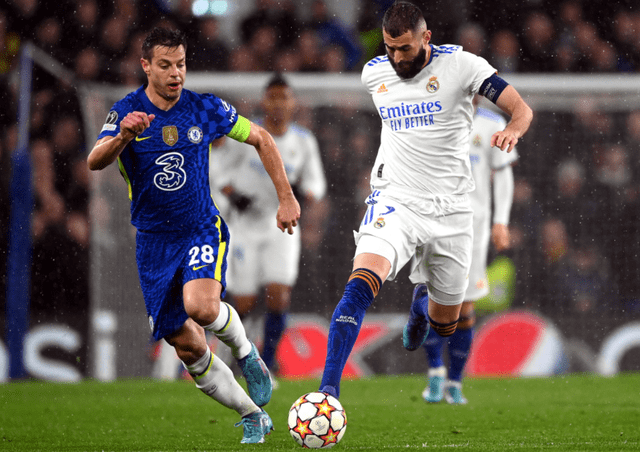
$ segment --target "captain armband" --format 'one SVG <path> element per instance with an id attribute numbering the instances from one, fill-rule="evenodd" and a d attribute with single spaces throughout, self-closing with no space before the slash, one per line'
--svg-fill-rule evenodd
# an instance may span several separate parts
<path id="1" fill-rule="evenodd" d="M 480 86 L 479 94 L 483 96 L 495 104 L 503 90 L 509 85 L 506 81 L 494 73 L 482 83 L 481 88 Z"/>
<path id="2" fill-rule="evenodd" d="M 250 133 L 251 125 L 250 121 L 246 118 L 238 114 L 238 119 L 232 129 L 227 135 L 229 137 L 237 141 L 241 142 L 245 142 L 248 138 Z"/>

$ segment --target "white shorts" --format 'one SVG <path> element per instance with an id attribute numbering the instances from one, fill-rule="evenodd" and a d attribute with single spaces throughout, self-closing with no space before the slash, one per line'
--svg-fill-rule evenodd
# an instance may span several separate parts
<path id="1" fill-rule="evenodd" d="M 237 218 L 230 227 L 230 246 L 227 278 L 229 291 L 236 295 L 257 295 L 262 287 L 270 283 L 277 283 L 293 287 L 298 276 L 301 245 L 300 233 L 299 228 L 294 228 L 294 234 L 290 235 L 277 228 L 275 217 L 261 223 L 257 223 L 252 218 L 247 221 Z"/>
<path id="2" fill-rule="evenodd" d="M 355 233 L 356 255 L 367 252 L 381 255 L 390 261 L 392 267 L 386 280 L 393 280 L 404 265 L 412 258 L 410 280 L 414 283 L 428 283 L 429 295 L 435 302 L 445 305 L 456 305 L 464 302 L 464 294 L 467 288 L 473 238 L 473 214 L 467 195 L 433 196 L 419 196 L 396 189 L 391 190 L 376 190 L 365 200 L 369 207 L 360 226 L 359 231 Z"/>
<path id="3" fill-rule="evenodd" d="M 469 285 L 464 297 L 464 301 L 475 301 L 489 294 L 489 286 L 487 274 L 487 260 L 490 238 L 490 221 L 484 218 L 480 219 L 474 218 L 474 239 L 471 264 L 469 275 Z"/>

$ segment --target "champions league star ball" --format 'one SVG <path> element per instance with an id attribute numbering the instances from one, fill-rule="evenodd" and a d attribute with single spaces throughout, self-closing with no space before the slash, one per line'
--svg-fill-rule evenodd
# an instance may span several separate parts
<path id="1" fill-rule="evenodd" d="M 289 432 L 294 440 L 300 445 L 305 448 L 319 449 L 332 447 L 341 440 L 346 430 L 347 422 L 346 414 L 340 402 L 333 396 L 320 392 L 311 392 L 300 397 L 291 407 L 288 417 L 288 424 Z"/>

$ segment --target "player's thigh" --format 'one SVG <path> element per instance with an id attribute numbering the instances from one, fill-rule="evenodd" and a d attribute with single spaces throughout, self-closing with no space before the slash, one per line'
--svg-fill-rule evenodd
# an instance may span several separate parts
<path id="1" fill-rule="evenodd" d="M 399 201 L 391 198 L 378 197 L 375 204 L 369 205 L 358 230 L 355 234 L 356 248 L 356 256 L 366 253 L 378 255 L 387 259 L 391 265 L 386 280 L 393 280 L 402 267 L 407 263 L 414 253 L 419 239 L 418 234 L 420 230 L 413 226 L 420 220 L 412 211 L 408 209 Z"/>
<path id="2" fill-rule="evenodd" d="M 138 232 L 136 236 L 136 258 L 141 289 L 145 303 L 149 324 L 154 339 L 158 340 L 180 329 L 188 317 L 184 309 L 182 297 L 181 268 L 184 258 L 186 240 L 175 234 L 152 233 Z"/>
<path id="3" fill-rule="evenodd" d="M 418 249 L 411 277 L 412 282 L 428 282 L 430 297 L 440 304 L 453 305 L 462 303 L 468 284 L 468 276 L 470 267 L 473 241 L 472 214 L 470 211 L 451 214 L 439 219 L 433 230 L 433 234 L 429 241 Z"/>
<path id="4" fill-rule="evenodd" d="M 208 227 L 204 227 L 190 233 L 187 245 L 184 250 L 184 258 L 182 268 L 182 295 L 185 309 L 189 315 L 199 323 L 214 321 L 218 314 L 220 298 L 224 297 L 226 286 L 227 260 L 229 248 L 229 234 L 225 222 L 218 216 L 215 225 Z"/>
<path id="5" fill-rule="evenodd" d="M 219 314 L 222 289 L 222 284 L 218 280 L 211 278 L 198 278 L 189 280 L 183 287 L 183 292 L 184 308 L 188 315 L 201 325 L 205 326 L 215 321 Z"/>
<path id="6" fill-rule="evenodd" d="M 301 247 L 300 231 L 297 228 L 292 236 L 274 228 L 268 236 L 264 244 L 264 249 L 260 257 L 260 264 L 262 272 L 261 283 L 262 286 L 272 283 L 276 283 L 287 286 L 293 286 L 298 276 Z"/>

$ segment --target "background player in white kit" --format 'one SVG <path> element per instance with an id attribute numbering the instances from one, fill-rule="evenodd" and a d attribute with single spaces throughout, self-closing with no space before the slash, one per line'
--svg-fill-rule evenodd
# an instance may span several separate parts
<path id="1" fill-rule="evenodd" d="M 469 156 L 476 189 L 470 193 L 471 204 L 474 213 L 473 228 L 473 249 L 468 288 L 464 297 L 457 329 L 452 335 L 447 338 L 441 336 L 433 329 L 429 331 L 424 347 L 429 365 L 428 376 L 428 384 L 422 394 L 426 402 L 439 403 L 444 397 L 449 404 L 466 404 L 467 401 L 462 394 L 461 387 L 462 376 L 471 346 L 475 321 L 474 302 L 489 294 L 487 274 L 487 259 L 490 239 L 495 250 L 499 252 L 509 247 L 510 238 L 508 224 L 513 197 L 513 173 L 511 165 L 519 158 L 515 148 L 508 154 L 490 146 L 491 135 L 505 128 L 506 122 L 502 116 L 489 110 L 477 107 L 473 122 L 469 152 Z M 444 381 L 448 374 L 442 359 L 443 347 L 446 341 L 448 347 L 449 365 L 448 380 Z M 492 178 L 493 180 L 493 213 L 492 210 Z M 424 291 L 427 287 L 421 287 L 419 291 Z M 474 102 L 480 100 L 476 95 Z"/>
<path id="2" fill-rule="evenodd" d="M 353 270 L 331 320 L 327 354 L 320 391 L 339 397 L 342 372 L 358 335 L 365 313 L 385 280 L 394 279 L 399 270 L 415 255 L 411 276 L 413 283 L 426 283 L 426 291 L 415 290 L 409 318 L 403 333 L 403 345 L 408 350 L 416 350 L 422 345 L 431 326 L 442 336 L 449 336 L 455 331 L 468 282 L 467 278 L 471 261 L 473 216 L 468 195 L 474 188 L 468 154 L 469 137 L 473 112 L 472 99 L 474 94 L 481 93 L 512 117 L 509 124 L 491 137 L 491 145 L 510 152 L 529 127 L 533 113 L 514 88 L 508 85 L 484 59 L 463 51 L 459 46 L 437 46 L 430 44 L 431 34 L 420 9 L 408 2 L 396 2 L 384 14 L 382 29 L 387 55 L 375 58 L 366 64 L 362 73 L 362 82 L 371 95 L 382 122 L 381 143 L 371 176 L 372 193 L 367 199 L 368 209 L 355 237 L 356 247 Z"/>
<path id="3" fill-rule="evenodd" d="M 241 317 L 246 316 L 255 306 L 263 288 L 266 307 L 262 353 L 263 360 L 270 370 L 274 369 L 276 348 L 286 326 L 286 315 L 290 306 L 292 289 L 298 276 L 301 247 L 301 233 L 296 229 L 293 235 L 285 237 L 272 223 L 279 203 L 276 191 L 259 159 L 230 139 L 214 152 L 225 162 L 211 166 L 217 173 L 210 178 L 228 198 L 230 207 L 227 217 L 232 236 L 230 245 L 228 279 L 235 306 Z M 281 74 L 275 74 L 268 82 L 264 92 L 262 102 L 265 117 L 260 121 L 256 121 L 272 134 L 282 157 L 289 182 L 293 186 L 306 210 L 310 215 L 307 224 L 313 226 L 315 214 L 322 213 L 318 203 L 325 197 L 326 183 L 317 140 L 310 130 L 292 122 L 296 107 L 296 100 L 292 89 Z"/>

